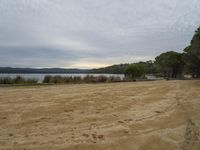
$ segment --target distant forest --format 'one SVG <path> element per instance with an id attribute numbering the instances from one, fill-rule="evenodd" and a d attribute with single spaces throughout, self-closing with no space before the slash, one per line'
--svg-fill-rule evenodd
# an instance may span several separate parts
<path id="1" fill-rule="evenodd" d="M 183 76 L 184 74 L 188 74 L 192 76 L 194 78 L 199 78 L 200 76 L 200 26 L 195 32 L 195 33 L 189 45 L 184 49 L 182 53 L 179 53 L 174 51 L 170 51 L 163 53 L 156 57 L 154 61 L 150 60 L 151 61 L 133 63 L 129 64 L 122 64 L 114 65 L 102 68 L 94 69 L 74 69 L 52 68 L 34 69 L 32 68 L 16 68 L 4 67 L 0 67 L 0 73 L 98 73 L 119 74 L 124 74 L 130 65 L 134 65 L 138 66 L 144 70 L 144 74 L 152 74 L 169 78 L 177 78 Z"/>

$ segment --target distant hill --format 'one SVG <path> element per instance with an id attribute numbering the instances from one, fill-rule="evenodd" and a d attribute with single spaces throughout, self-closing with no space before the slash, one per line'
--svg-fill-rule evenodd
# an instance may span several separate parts
<path id="1" fill-rule="evenodd" d="M 126 71 L 125 70 L 129 64 L 120 64 L 118 65 L 114 65 L 102 68 L 94 69 L 93 69 L 89 72 L 94 73 L 107 73 L 110 74 L 108 73 L 113 74 L 122 74 Z"/>
<path id="2" fill-rule="evenodd" d="M 130 64 L 126 63 L 128 64 L 122 64 L 114 65 L 102 68 L 94 69 L 91 70 L 92 73 L 103 73 L 118 74 L 124 74 L 126 69 Z M 146 74 L 152 74 L 156 73 L 156 71 L 153 61 L 148 61 L 144 62 L 132 63 L 133 64 L 137 64 L 142 66 L 143 67 Z"/>
<path id="3" fill-rule="evenodd" d="M 91 71 L 88 69 L 72 69 L 56 68 L 43 68 L 39 69 L 33 68 L 18 68 L 4 67 L 0 67 L 0 73 L 88 73 Z"/>
<path id="4" fill-rule="evenodd" d="M 128 64 L 122 64 L 114 65 L 102 68 L 92 69 L 73 69 L 55 68 L 43 68 L 39 69 L 33 68 L 20 68 L 4 67 L 0 67 L 0 73 L 97 73 L 115 74 L 124 74 L 124 73 L 126 69 L 130 64 L 126 63 Z M 145 71 L 145 73 L 150 74 L 155 73 L 155 69 L 152 61 L 148 61 L 146 62 L 139 62 L 134 64 L 137 64 L 142 65 Z"/>
<path id="5" fill-rule="evenodd" d="M 127 64 L 121 64 L 119 65 L 115 65 L 107 67 L 95 69 L 72 69 L 56 68 L 43 68 L 39 69 L 33 68 L 20 68 L 4 67 L 0 67 L 0 73 L 31 73 L 99 73 L 122 74 L 127 66 L 129 65 Z"/>

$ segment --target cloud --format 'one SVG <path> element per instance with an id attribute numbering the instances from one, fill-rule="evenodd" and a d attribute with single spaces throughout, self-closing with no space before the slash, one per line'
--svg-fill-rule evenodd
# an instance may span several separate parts
<path id="1" fill-rule="evenodd" d="M 101 0 L 96 1 L 92 0 L 81 0 L 77 1 L 71 0 L 9 0 L 1 0 L 0 3 L 0 62 L 1 66 L 38 67 L 76 67 L 87 68 L 104 66 L 116 63 L 124 63 L 152 59 L 158 54 L 167 50 L 173 50 L 180 51 L 189 44 L 195 30 L 200 24 L 199 20 L 200 12 L 200 1 L 196 0 L 175 0 L 171 1 L 167 0 L 147 0 L 143 1 L 129 0 Z"/>

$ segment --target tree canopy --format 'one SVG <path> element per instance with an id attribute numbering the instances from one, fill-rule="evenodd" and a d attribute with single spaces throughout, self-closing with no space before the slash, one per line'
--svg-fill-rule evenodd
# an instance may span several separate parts
<path id="1" fill-rule="evenodd" d="M 192 75 L 194 77 L 200 77 L 200 26 L 196 31 L 193 37 L 189 46 L 184 49 L 183 56 L 183 60 L 185 64 L 185 68 L 184 72 L 185 72 Z"/>
<path id="2" fill-rule="evenodd" d="M 164 77 L 171 78 L 176 78 L 179 74 L 180 76 L 183 67 L 182 54 L 177 52 L 171 51 L 167 52 L 161 54 L 154 59 L 156 60 L 155 63 L 156 67 L 160 74 L 161 73 Z"/>
<path id="3" fill-rule="evenodd" d="M 130 79 L 134 79 L 142 77 L 143 74 L 144 76 L 144 69 L 141 65 L 137 64 L 132 64 L 128 66 L 125 71 L 125 77 L 126 77 Z"/>

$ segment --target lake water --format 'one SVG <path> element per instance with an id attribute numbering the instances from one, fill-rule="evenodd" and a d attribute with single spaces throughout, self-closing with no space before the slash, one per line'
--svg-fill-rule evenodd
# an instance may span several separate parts
<path id="1" fill-rule="evenodd" d="M 57 75 L 65 77 L 73 76 L 71 77 L 78 76 L 79 76 L 83 78 L 84 76 L 89 75 L 98 76 L 102 75 L 108 77 L 112 76 L 119 77 L 122 79 L 124 78 L 124 75 L 122 74 L 70 74 L 72 73 L 68 74 L 69 73 L 63 74 L 47 74 L 49 73 L 45 74 L 6 74 L 2 73 L 4 74 L 0 74 L 0 77 L 8 77 L 15 78 L 16 76 L 20 76 L 26 78 L 24 79 L 29 79 L 33 78 L 37 79 L 39 83 L 41 83 L 46 75 L 50 75 L 55 76 Z"/>

